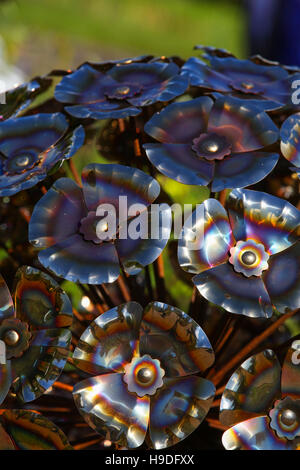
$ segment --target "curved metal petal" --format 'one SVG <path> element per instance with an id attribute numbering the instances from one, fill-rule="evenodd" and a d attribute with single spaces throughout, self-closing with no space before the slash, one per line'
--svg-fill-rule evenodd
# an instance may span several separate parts
<path id="1" fill-rule="evenodd" d="M 280 313 L 284 313 L 288 310 L 298 308 L 300 307 L 300 241 L 287 249 L 270 257 L 268 264 L 269 264 L 269 268 L 261 275 L 272 302 Z"/>
<path id="2" fill-rule="evenodd" d="M 159 302 L 151 302 L 145 308 L 141 324 L 139 350 L 141 356 L 147 354 L 154 358 L 158 359 L 167 376 L 172 377 L 183 376 L 195 373 L 202 372 L 212 365 L 214 361 L 214 354 L 210 343 L 205 333 L 199 325 L 190 317 L 178 308 Z"/>
<path id="3" fill-rule="evenodd" d="M 84 204 L 82 191 L 72 179 L 66 178 L 60 178 L 54 184 L 38 202 L 35 206 L 29 224 L 29 239 L 32 244 L 38 248 L 45 248 L 67 239 L 77 232 L 79 222 L 86 214 L 86 209 Z"/>
<path id="4" fill-rule="evenodd" d="M 284 361 L 282 369 L 281 384 L 281 388 L 283 396 L 288 396 L 297 400 L 300 400 L 300 340 L 295 340 L 292 344 L 287 353 Z"/>
<path id="5" fill-rule="evenodd" d="M 261 87 L 263 96 L 268 99 L 278 103 L 281 107 L 285 106 L 292 111 L 298 110 L 292 100 L 292 92 L 293 88 L 292 87 L 293 83 L 300 80 L 300 73 L 293 73 L 282 79 L 272 83 L 266 83 Z"/>
<path id="6" fill-rule="evenodd" d="M 105 102 L 105 96 L 103 92 L 104 87 L 108 85 L 117 84 L 113 79 L 98 71 L 93 67 L 88 64 L 84 64 L 72 73 L 63 77 L 61 81 L 57 85 L 54 93 L 55 99 L 61 102 L 65 103 L 80 104 L 78 103 L 87 104 L 97 102 L 101 103 L 101 101 Z"/>
<path id="7" fill-rule="evenodd" d="M 12 365 L 12 372 L 14 380 L 13 387 L 14 392 L 19 400 L 24 403 L 32 401 L 41 396 L 58 378 L 62 372 L 66 363 L 69 351 L 69 347 L 71 340 L 71 332 L 66 329 L 50 329 L 35 332 L 32 339 L 28 350 L 24 352 L 22 356 L 11 361 Z"/>
<path id="8" fill-rule="evenodd" d="M 1 104 L 0 110 L 1 112 L 1 119 L 7 119 L 11 117 L 15 117 L 18 115 L 30 105 L 34 98 L 42 92 L 48 89 L 52 83 L 51 79 L 47 77 L 37 77 L 29 82 L 7 91 L 5 94 L 5 104 Z"/>
<path id="9" fill-rule="evenodd" d="M 54 279 L 46 273 L 32 267 L 24 266 L 17 271 L 15 278 L 14 295 L 14 300 L 16 308 L 16 316 L 22 321 L 26 322 L 31 325 L 32 329 L 40 329 L 64 327 L 68 327 L 72 325 L 73 310 L 72 305 L 68 296 Z"/>
<path id="10" fill-rule="evenodd" d="M 6 397 L 9 390 L 11 386 L 12 380 L 11 365 L 11 361 L 7 360 L 5 364 L 1 363 L 1 359 L 0 362 L 0 404 L 2 404 Z"/>
<path id="11" fill-rule="evenodd" d="M 137 342 L 139 335 L 139 329 L 142 316 L 142 308 L 137 302 L 128 302 L 105 312 L 95 319 L 83 333 L 73 354 L 73 359 L 76 366 L 84 371 L 94 375 L 112 370 L 119 371 L 123 370 L 123 364 L 131 361 L 133 354 L 137 347 Z"/>
<path id="12" fill-rule="evenodd" d="M 300 113 L 296 113 L 286 119 L 282 125 L 280 132 L 281 143 L 280 145 L 283 156 L 290 162 L 297 167 L 300 167 Z"/>
<path id="13" fill-rule="evenodd" d="M 284 70 L 284 68 L 278 65 L 266 65 L 258 64 L 250 60 L 241 60 L 234 57 L 222 57 L 210 56 L 210 61 L 212 68 L 220 73 L 222 73 L 232 80 L 240 82 L 244 81 L 248 82 L 249 81 L 260 86 L 265 83 L 268 84 L 288 77 L 288 72 Z"/>
<path id="14" fill-rule="evenodd" d="M 103 119 L 122 119 L 131 116 L 136 116 L 140 114 L 142 110 L 132 106 L 130 107 L 126 106 L 116 108 L 117 105 L 105 106 L 101 103 L 93 103 L 89 104 L 77 105 L 70 106 L 66 106 L 65 109 L 69 114 L 77 118 L 84 119 L 88 119 L 88 118 L 100 120 Z"/>
<path id="15" fill-rule="evenodd" d="M 112 283 L 119 277 L 120 267 L 118 257 L 114 244 L 110 242 L 104 242 L 98 245 L 91 242 L 85 241 L 81 235 L 76 234 L 44 250 L 39 253 L 39 261 L 48 269 L 58 276 L 73 282 L 93 284 Z"/>
<path id="16" fill-rule="evenodd" d="M 247 152 L 260 149 L 277 141 L 279 134 L 278 129 L 269 116 L 264 112 L 259 112 L 256 105 L 251 104 L 250 100 L 241 101 L 229 96 L 225 96 L 217 99 L 212 108 L 209 116 L 208 127 L 208 132 L 215 132 L 219 133 L 226 138 L 231 145 L 233 153 Z"/>
<path id="17" fill-rule="evenodd" d="M 4 279 L 0 273 L 0 321 L 1 321 L 7 318 L 15 316 L 14 306 L 10 292 Z"/>
<path id="18" fill-rule="evenodd" d="M 252 418 L 236 425 L 225 432 L 222 437 L 222 443 L 227 450 L 293 450 L 293 444 L 285 439 L 281 439 L 269 428 L 269 420 L 267 416 L 259 416 L 261 417 Z"/>
<path id="19" fill-rule="evenodd" d="M 201 60 L 195 57 L 190 57 L 185 63 L 182 68 L 182 74 L 186 74 L 189 78 L 191 85 L 203 88 L 205 88 L 222 92 L 229 92 L 233 90 L 230 86 L 230 79 L 224 74 L 218 72 L 210 67 Z"/>
<path id="20" fill-rule="evenodd" d="M 211 381 L 198 377 L 191 376 L 175 379 L 165 379 L 163 388 L 159 389 L 152 399 L 151 397 L 149 435 L 150 433 L 150 446 L 156 449 L 162 449 L 171 446 L 184 439 L 196 429 L 201 423 L 207 414 L 212 403 L 215 393 L 215 388 Z"/>
<path id="21" fill-rule="evenodd" d="M 127 206 L 125 212 L 132 205 L 136 203 L 143 204 L 146 206 L 150 205 L 158 196 L 160 192 L 160 186 L 156 180 L 142 171 L 135 168 L 117 164 L 90 164 L 83 169 L 82 176 L 84 198 L 89 211 L 95 211 L 100 204 L 110 204 L 114 205 L 118 216 L 119 208 L 122 213 L 124 210 L 119 207 L 120 203 L 119 196 L 127 197 Z"/>
<path id="22" fill-rule="evenodd" d="M 242 314 L 250 317 L 259 318 L 271 318 L 273 311 L 272 305 L 262 279 L 254 276 L 247 278 L 242 274 L 236 272 L 229 263 L 225 263 L 194 276 L 193 282 L 198 289 L 201 295 L 210 301 L 222 307 L 229 312 L 233 313 Z"/>
<path id="23" fill-rule="evenodd" d="M 181 267 L 186 271 L 192 273 L 197 273 L 223 263 L 228 259 L 228 253 L 230 249 L 234 244 L 234 240 L 226 211 L 220 203 L 214 199 L 207 199 L 203 204 L 199 205 L 189 218 L 185 222 L 178 244 L 178 260 Z"/>
<path id="24" fill-rule="evenodd" d="M 251 239 L 264 245 L 268 254 L 274 254 L 284 250 L 299 240 L 299 236 L 297 232 L 300 222 L 300 211 L 284 200 L 266 193 L 243 189 L 235 189 L 230 194 L 227 200 L 227 204 L 229 211 L 230 220 L 234 235 L 237 240 L 246 240 Z"/>
<path id="25" fill-rule="evenodd" d="M 270 350 L 266 350 L 262 352 L 252 356 L 242 363 L 242 365 L 236 370 L 227 383 L 221 399 L 220 410 L 220 421 L 227 426 L 231 426 L 247 419 L 261 415 L 265 415 L 268 410 L 276 399 L 280 397 L 281 393 L 280 387 L 281 371 L 281 366 L 274 352 Z"/>
<path id="26" fill-rule="evenodd" d="M 206 130 L 209 113 L 214 102 L 208 97 L 202 97 L 189 101 L 170 104 L 159 113 L 157 113 L 148 121 L 144 127 L 145 132 L 160 142 L 167 143 L 186 143 L 188 144 L 192 142 L 193 138 L 197 137 Z"/>
<path id="27" fill-rule="evenodd" d="M 212 192 L 218 192 L 228 188 L 242 188 L 257 183 L 263 179 L 273 170 L 279 159 L 279 154 L 263 152 L 247 152 L 239 154 L 233 154 L 221 161 L 216 162 L 215 171 L 212 187 Z"/>
<path id="28" fill-rule="evenodd" d="M 136 275 L 146 266 L 155 261 L 160 255 L 164 249 L 170 237 L 172 222 L 172 217 L 171 208 L 166 204 L 160 204 L 152 207 L 131 220 L 128 225 L 128 235 L 127 239 L 117 239 L 115 244 L 119 259 L 125 271 L 131 275 Z M 131 227 L 133 223 L 134 228 L 139 227 L 140 236 L 136 239 L 132 237 L 136 234 L 131 232 Z"/>
<path id="29" fill-rule="evenodd" d="M 210 162 L 204 159 L 199 159 L 194 151 L 193 153 L 190 145 L 186 144 L 146 144 L 143 146 L 150 161 L 161 173 L 183 184 L 194 185 L 203 185 L 205 186 L 212 180 L 215 166 L 214 162 Z"/>
<path id="30" fill-rule="evenodd" d="M 132 448 L 138 447 L 143 443 L 147 430 L 149 419 L 150 400 L 148 396 L 140 397 L 128 392 L 122 374 L 114 373 L 95 377 L 85 380 L 76 385 L 73 390 L 74 401 L 79 411 L 90 426 L 104 437 L 125 447 Z"/>
<path id="31" fill-rule="evenodd" d="M 13 450 L 73 450 L 65 435 L 55 424 L 37 412 L 26 410 L 17 410 L 11 409 L 9 410 L 5 410 L 1 415 L 1 421 L 6 432 L 13 442 Z"/>

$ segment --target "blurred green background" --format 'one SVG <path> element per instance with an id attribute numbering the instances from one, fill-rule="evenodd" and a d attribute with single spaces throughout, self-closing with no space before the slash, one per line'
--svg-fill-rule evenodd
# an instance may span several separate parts
<path id="1" fill-rule="evenodd" d="M 71 68 L 78 65 L 85 60 L 113 59 L 147 53 L 162 55 L 180 55 L 185 58 L 193 54 L 192 47 L 198 43 L 226 48 L 243 58 L 245 54 L 245 19 L 240 0 L 226 0 L 12 0 L 1 0 L 0 5 L 0 34 L 5 42 L 8 61 L 17 65 L 29 76 L 46 73 L 52 68 L 59 67 Z"/>

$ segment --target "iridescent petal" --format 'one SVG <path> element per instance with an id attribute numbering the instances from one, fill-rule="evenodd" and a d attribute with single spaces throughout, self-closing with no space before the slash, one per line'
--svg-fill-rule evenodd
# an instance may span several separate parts
<path id="1" fill-rule="evenodd" d="M 71 338 L 71 332 L 66 329 L 49 329 L 39 331 L 34 333 L 28 350 L 19 358 L 12 360 L 12 372 L 14 380 L 13 389 L 16 394 L 18 399 L 22 402 L 29 402 L 41 396 L 58 378 L 63 370 L 67 360 Z"/>
<path id="2" fill-rule="evenodd" d="M 3 277 L 2 277 L 0 273 L 0 321 L 4 320 L 3 319 L 15 316 L 14 307 L 10 292 Z"/>
<path id="3" fill-rule="evenodd" d="M 272 302 L 280 313 L 284 313 L 288 310 L 298 308 L 300 307 L 300 243 L 298 242 L 287 249 L 270 257 L 268 262 L 269 266 L 268 270 L 264 272 L 262 276 L 263 280 Z"/>
<path id="4" fill-rule="evenodd" d="M 64 433 L 52 422 L 37 412 L 26 410 L 17 410 L 12 409 L 6 410 L 1 414 L 1 421 L 5 430 L 12 440 L 14 449 L 17 450 L 72 450 L 72 446 L 69 443 Z"/>
<path id="5" fill-rule="evenodd" d="M 122 119 L 131 116 L 136 116 L 141 113 L 141 109 L 134 107 L 123 106 L 116 109 L 116 105 L 106 106 L 96 103 L 92 103 L 90 104 L 76 105 L 70 106 L 66 106 L 65 109 L 68 113 L 77 118 L 84 119 L 90 118 L 99 120 L 104 119 Z"/>
<path id="6" fill-rule="evenodd" d="M 300 167 L 300 113 L 296 113 L 286 119 L 283 124 L 280 130 L 281 146 L 281 151 L 284 157 L 290 162 L 297 167 Z"/>
<path id="7" fill-rule="evenodd" d="M 41 329 L 63 327 L 67 327 L 71 326 L 73 313 L 72 309 L 72 305 L 67 295 L 53 278 L 47 274 L 37 269 L 27 266 L 22 266 L 17 272 L 15 278 L 14 296 L 17 318 L 29 324 L 35 329 Z"/>
<path id="8" fill-rule="evenodd" d="M 128 229 L 129 238 L 123 239 L 117 239 L 115 243 L 116 249 L 118 253 L 119 259 L 125 271 L 131 275 L 136 275 L 146 266 L 150 264 L 156 260 L 162 252 L 166 245 L 170 237 L 172 222 L 172 217 L 171 208 L 166 204 L 161 204 L 144 212 L 129 222 Z M 139 238 L 135 239 L 130 236 L 131 224 L 138 224 L 138 220 L 147 220 L 147 223 L 140 223 L 140 227 L 141 233 Z"/>
<path id="9" fill-rule="evenodd" d="M 206 130 L 208 120 L 208 116 L 214 102 L 209 97 L 202 97 L 189 101 L 172 104 L 163 109 L 160 113 L 156 113 L 146 124 L 144 127 L 145 132 L 160 142 L 169 143 L 189 143 L 196 137 Z"/>
<path id="10" fill-rule="evenodd" d="M 84 204 L 81 190 L 73 180 L 68 178 L 60 178 L 54 184 L 40 200 L 35 206 L 29 225 L 29 239 L 32 244 L 39 248 L 45 248 L 67 239 L 77 232 L 79 222 L 86 214 L 86 209 Z"/>
<path id="11" fill-rule="evenodd" d="M 117 443 L 122 446 L 130 448 L 134 448 L 140 446 L 144 440 L 148 426 L 149 416 L 150 400 L 148 396 L 140 397 L 128 392 L 122 374 L 113 373 L 86 379 L 75 386 L 73 390 L 73 394 L 76 406 L 88 424 L 105 438 Z"/>
<path id="12" fill-rule="evenodd" d="M 264 83 L 268 83 L 283 79 L 288 77 L 288 73 L 280 65 L 272 65 L 274 66 L 257 64 L 250 60 L 241 60 L 231 57 L 211 57 L 210 62 L 213 69 L 227 76 L 233 83 L 238 82 L 249 81 L 260 86 Z"/>
<path id="13" fill-rule="evenodd" d="M 279 362 L 273 351 L 266 350 L 262 352 L 252 356 L 242 363 L 242 365 L 236 370 L 227 383 L 221 399 L 220 410 L 220 421 L 225 425 L 230 426 L 255 416 L 266 414 L 267 410 L 272 406 L 274 401 L 280 396 L 280 389 L 281 367 Z"/>
<path id="14" fill-rule="evenodd" d="M 282 79 L 272 83 L 267 83 L 261 87 L 263 96 L 268 99 L 278 103 L 282 107 L 284 106 L 293 111 L 295 111 L 295 105 L 292 100 L 293 94 L 293 83 L 294 83 L 300 80 L 300 74 L 299 73 L 295 74 L 292 74 Z"/>
<path id="15" fill-rule="evenodd" d="M 80 234 L 69 235 L 69 238 L 50 247 L 44 250 L 39 253 L 39 261 L 48 269 L 60 277 L 75 282 L 94 284 L 110 283 L 115 281 L 119 277 L 120 266 L 116 250 L 114 244 L 110 242 L 104 242 L 100 244 L 95 244 L 92 242 L 85 241 Z"/>
<path id="16" fill-rule="evenodd" d="M 257 183 L 263 179 L 273 170 L 279 159 L 279 154 L 275 154 L 264 152 L 245 152 L 240 154 L 233 154 L 221 161 L 216 162 L 215 171 L 212 187 L 212 192 L 218 192 L 228 188 L 242 188 Z"/>
<path id="17" fill-rule="evenodd" d="M 229 210 L 230 220 L 233 230 L 234 235 L 237 240 L 243 240 L 252 239 L 263 244 L 269 254 L 275 254 L 287 248 L 296 242 L 299 238 L 297 232 L 300 221 L 300 211 L 284 200 L 266 193 L 243 189 L 235 189 L 230 194 L 227 203 Z"/>
<path id="18" fill-rule="evenodd" d="M 7 360 L 5 364 L 2 364 L 0 360 L 0 404 L 2 404 L 5 399 L 10 388 L 12 382 L 11 365 L 11 361 Z"/>
<path id="19" fill-rule="evenodd" d="M 199 290 L 200 294 L 208 300 L 222 307 L 229 312 L 233 313 L 242 314 L 250 317 L 259 318 L 268 318 L 272 316 L 273 311 L 271 301 L 261 278 L 253 277 L 246 278 L 243 274 L 237 273 L 229 263 L 225 263 L 196 275 L 193 279 L 193 282 Z"/>
<path id="20" fill-rule="evenodd" d="M 198 58 L 194 57 L 190 57 L 186 62 L 181 69 L 183 74 L 187 74 L 190 80 L 190 84 L 194 86 L 210 89 L 223 92 L 233 91 L 229 84 L 230 80 L 226 75 L 218 72 L 210 67 Z"/>
<path id="21" fill-rule="evenodd" d="M 283 396 L 288 396 L 297 400 L 300 400 L 300 340 L 295 340 L 292 344 L 287 353 L 282 367 L 281 386 Z"/>
<path id="22" fill-rule="evenodd" d="M 267 416 L 261 416 L 259 417 L 253 418 L 240 423 L 231 428 L 224 433 L 222 439 L 222 443 L 227 450 L 293 450 L 293 444 L 276 436 L 275 432 L 272 431 L 269 426 L 269 420 Z"/>
<path id="23" fill-rule="evenodd" d="M 166 144 L 146 144 L 143 146 L 150 161 L 161 173 L 183 184 L 196 185 L 207 185 L 212 180 L 214 171 L 214 162 L 210 162 L 204 159 L 198 158 L 195 152 L 191 149 L 191 145 L 185 144 Z"/>
<path id="24" fill-rule="evenodd" d="M 82 176 L 84 198 L 89 211 L 96 210 L 99 205 L 108 203 L 114 205 L 117 212 L 119 209 L 119 196 L 127 196 L 127 208 L 133 204 L 138 203 L 148 206 L 158 197 L 160 191 L 160 187 L 157 181 L 139 169 L 122 165 L 114 164 L 90 164 L 83 169 Z"/>
<path id="25" fill-rule="evenodd" d="M 148 304 L 144 312 L 141 325 L 139 350 L 141 355 L 148 354 L 152 357 L 159 359 L 162 368 L 165 370 L 166 376 L 173 377 L 181 376 L 202 372 L 212 365 L 214 361 L 214 354 L 208 338 L 200 326 L 191 318 L 181 310 L 166 304 L 159 302 L 153 302 Z"/>
<path id="26" fill-rule="evenodd" d="M 48 89 L 52 82 L 51 78 L 41 77 L 37 77 L 29 82 L 7 91 L 5 94 L 5 104 L 0 104 L 0 119 L 7 119 L 11 117 L 15 117 L 28 107 L 37 95 L 44 91 Z"/>
<path id="27" fill-rule="evenodd" d="M 278 129 L 269 116 L 264 112 L 259 112 L 256 106 L 251 104 L 251 100 L 245 100 L 242 104 L 241 101 L 229 96 L 225 96 L 217 99 L 212 108 L 209 116 L 208 127 L 208 132 L 215 132 L 225 136 L 232 147 L 233 153 L 247 152 L 260 149 L 277 141 L 279 134 Z"/>
<path id="28" fill-rule="evenodd" d="M 123 364 L 131 361 L 135 348 L 136 350 L 139 328 L 142 315 L 142 308 L 137 302 L 129 302 L 109 310 L 95 319 L 83 333 L 73 354 L 73 359 L 76 366 L 84 371 L 94 375 L 111 370 L 119 371 L 123 369 Z"/>
<path id="29" fill-rule="evenodd" d="M 178 258 L 180 266 L 186 271 L 193 273 L 198 273 L 222 263 L 228 259 L 228 253 L 234 242 L 233 236 L 226 211 L 220 203 L 214 199 L 208 199 L 196 209 L 190 217 L 185 222 L 178 244 Z"/>
<path id="30" fill-rule="evenodd" d="M 198 427 L 208 413 L 215 394 L 215 386 L 209 381 L 199 377 L 191 376 L 175 379 L 165 379 L 163 387 L 157 391 L 156 395 L 151 399 L 150 412 L 150 420 L 149 431 L 152 448 L 161 449 L 171 446 L 184 439 Z"/>

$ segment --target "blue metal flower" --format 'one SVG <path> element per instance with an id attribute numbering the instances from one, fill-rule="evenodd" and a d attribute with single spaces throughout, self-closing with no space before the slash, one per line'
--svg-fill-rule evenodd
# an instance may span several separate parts
<path id="1" fill-rule="evenodd" d="M 232 427 L 224 433 L 222 439 L 224 447 L 229 450 L 295 450 L 300 448 L 300 341 L 295 341 L 288 351 L 282 369 L 276 356 L 272 350 L 266 350 L 247 359 L 231 377 L 226 386 L 221 400 L 220 411 L 220 421 L 224 424 Z"/>
<path id="2" fill-rule="evenodd" d="M 108 439 L 128 448 L 135 448 L 142 444 L 146 436 L 150 447 L 160 449 L 173 445 L 185 438 L 198 427 L 209 411 L 215 392 L 215 387 L 210 381 L 193 375 L 204 371 L 214 363 L 214 354 L 207 336 L 197 323 L 181 310 L 160 302 L 151 302 L 144 310 L 137 302 L 128 302 L 106 312 L 95 319 L 82 335 L 73 355 L 74 362 L 80 369 L 91 374 L 102 374 L 82 381 L 75 386 L 73 392 L 75 402 L 80 412 L 91 427 Z"/>
<path id="3" fill-rule="evenodd" d="M 290 74 L 281 65 L 268 65 L 256 63 L 251 60 L 240 60 L 233 57 L 218 57 L 207 53 L 205 58 L 209 59 L 210 64 L 208 65 L 200 59 L 195 57 L 189 58 L 182 68 L 182 74 L 188 76 L 191 85 L 199 87 L 206 90 L 214 91 L 237 96 L 246 99 L 254 100 L 254 104 L 262 110 L 273 110 L 281 108 L 285 106 L 294 106 L 291 99 L 292 95 L 291 91 L 293 80 L 300 80 L 300 73 Z"/>
<path id="4" fill-rule="evenodd" d="M 50 276 L 34 268 L 25 266 L 19 269 L 16 275 L 13 302 L 4 280 L 0 276 L 0 403 L 2 403 L 11 387 L 19 400 L 23 402 L 29 402 L 41 396 L 59 377 L 66 363 L 71 339 L 71 333 L 68 328 L 72 323 L 72 306 L 67 295 Z"/>
<path id="5" fill-rule="evenodd" d="M 29 240 L 38 248 L 44 248 L 39 254 L 40 262 L 57 275 L 74 282 L 97 284 L 114 282 L 120 274 L 120 263 L 127 274 L 138 274 L 142 268 L 151 263 L 159 256 L 169 239 L 171 227 L 171 209 L 165 204 L 157 207 L 153 223 L 151 203 L 159 196 L 160 187 L 156 180 L 137 169 L 115 164 L 91 164 L 84 168 L 82 176 L 83 186 L 82 190 L 72 179 L 60 178 L 35 206 L 29 225 Z M 108 204 L 107 217 L 96 212 L 98 208 Z M 141 223 L 140 234 L 133 236 L 130 231 L 132 227 L 138 227 Z M 155 236 L 151 235 L 152 227 L 155 231 Z"/>
<path id="6" fill-rule="evenodd" d="M 26 117 L 12 118 L 0 123 L 0 196 L 9 196 L 17 193 L 22 190 L 30 188 L 46 178 L 48 172 L 58 163 L 73 156 L 76 151 L 83 145 L 85 135 L 82 125 L 70 130 L 68 121 L 62 113 L 55 113 L 53 114 L 38 114 Z"/>
<path id="7" fill-rule="evenodd" d="M 300 211 L 286 201 L 262 192 L 238 189 L 231 191 L 228 200 L 229 218 L 223 206 L 216 199 L 209 199 L 199 206 L 185 223 L 178 246 L 178 257 L 181 268 L 196 275 L 193 280 L 199 291 L 205 298 L 231 312 L 253 317 L 271 317 L 274 306 L 280 312 L 300 307 L 300 246 L 299 239 Z"/>
<path id="8" fill-rule="evenodd" d="M 37 77 L 27 83 L 25 83 L 13 89 L 9 90 L 4 94 L 4 99 L 0 103 L 0 121 L 7 119 L 11 117 L 16 117 L 29 106 L 36 97 L 41 93 L 47 90 L 50 86 L 52 82 L 51 78 L 45 77 Z"/>
<path id="9" fill-rule="evenodd" d="M 105 68 L 105 64 L 84 64 L 71 74 L 64 77 L 55 90 L 55 97 L 58 101 L 68 104 L 65 108 L 68 113 L 79 118 L 107 119 L 112 118 L 123 118 L 129 116 L 135 116 L 141 113 L 141 108 L 157 102 L 167 102 L 184 93 L 188 86 L 188 79 L 179 74 L 179 67 L 174 63 L 155 61 L 144 63 L 133 60 L 115 63 L 109 63 Z"/>
<path id="10" fill-rule="evenodd" d="M 264 147 L 274 143 L 278 138 L 279 133 L 277 128 L 271 119 L 264 111 L 260 111 L 249 101 L 241 100 L 228 96 L 219 98 L 214 102 L 210 97 L 202 97 L 184 102 L 171 104 L 151 118 L 145 126 L 145 131 L 160 143 L 152 143 L 144 145 L 147 156 L 153 165 L 163 174 L 183 184 L 198 185 L 206 185 L 212 182 L 212 191 L 219 191 L 225 188 L 243 187 L 257 182 L 264 178 L 274 167 L 280 155 L 262 151 Z"/>

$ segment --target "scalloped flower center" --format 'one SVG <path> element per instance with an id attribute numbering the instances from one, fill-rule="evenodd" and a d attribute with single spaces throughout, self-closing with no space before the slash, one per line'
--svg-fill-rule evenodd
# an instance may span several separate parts
<path id="1" fill-rule="evenodd" d="M 20 173 L 24 171 L 32 168 L 37 163 L 37 159 L 36 155 L 30 154 L 29 152 L 25 152 L 11 157 L 8 157 L 4 162 L 4 170 L 5 172 L 14 174 L 15 173 Z"/>
<path id="2" fill-rule="evenodd" d="M 90 211 L 86 217 L 82 218 L 80 222 L 79 231 L 83 236 L 86 241 L 91 241 L 97 244 L 99 244 L 105 241 L 112 241 L 113 239 L 109 234 L 109 229 L 108 224 L 105 218 L 100 216 L 97 216 L 95 211 Z"/>
<path id="3" fill-rule="evenodd" d="M 7 318 L 2 321 L 0 325 L 0 339 L 5 343 L 6 347 L 6 358 L 9 359 L 13 357 L 20 357 L 25 350 L 29 347 L 29 340 L 31 336 L 28 328 L 28 324 L 19 320 L 15 318 Z"/>
<path id="4" fill-rule="evenodd" d="M 248 240 L 246 241 L 238 241 L 236 246 L 230 249 L 230 255 L 229 261 L 233 266 L 236 272 L 241 273 L 247 277 L 254 276 L 260 276 L 264 270 L 268 269 L 268 262 L 269 256 L 265 249 L 263 245 L 252 240 Z"/>
<path id="5" fill-rule="evenodd" d="M 204 133 L 198 137 L 193 140 L 192 150 L 194 151 L 199 158 L 204 158 L 208 160 L 222 160 L 223 158 L 231 153 L 231 146 L 225 137 L 214 133 Z"/>
<path id="6" fill-rule="evenodd" d="M 248 94 L 258 94 L 262 93 L 262 91 L 257 84 L 251 81 L 245 80 L 239 81 L 237 80 L 232 82 L 230 85 L 236 91 Z"/>
<path id="7" fill-rule="evenodd" d="M 270 426 L 276 433 L 279 437 L 284 438 L 291 440 L 295 439 L 296 437 L 300 437 L 300 400 L 295 400 L 290 397 L 286 397 L 282 400 L 278 400 L 275 404 L 274 408 L 270 411 L 269 415 L 271 420 L 270 422 Z"/>
<path id="8" fill-rule="evenodd" d="M 124 367 L 125 372 L 124 377 L 124 381 L 127 385 L 129 391 L 135 393 L 141 397 L 145 395 L 151 395 L 155 394 L 157 389 L 163 385 L 163 381 L 162 379 L 166 372 L 161 368 L 160 361 L 152 358 L 148 355 L 143 355 L 145 356 L 133 358 L 131 362 Z"/>

